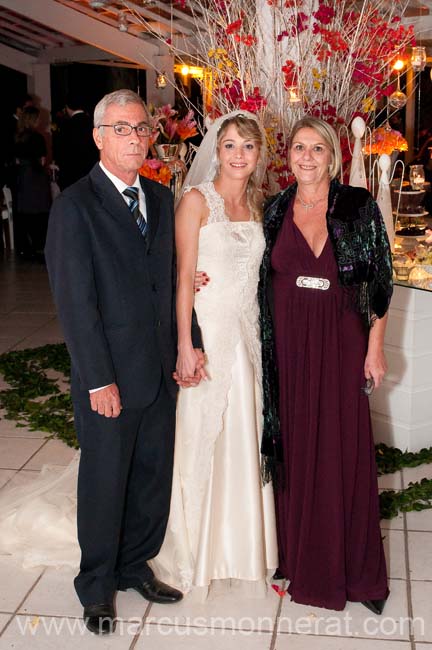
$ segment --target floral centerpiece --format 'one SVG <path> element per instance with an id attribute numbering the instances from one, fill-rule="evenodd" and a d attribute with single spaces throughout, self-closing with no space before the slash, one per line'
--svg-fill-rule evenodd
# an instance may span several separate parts
<path id="1" fill-rule="evenodd" d="M 323 118 L 337 128 L 348 124 L 359 114 L 367 121 L 373 121 L 380 102 L 395 91 L 395 80 L 392 76 L 391 64 L 396 58 L 404 55 L 407 46 L 415 45 L 412 26 L 406 28 L 400 21 L 409 0 L 336 0 L 227 0 L 181 0 L 180 6 L 186 9 L 189 20 L 196 22 L 195 39 L 191 44 L 187 56 L 205 68 L 203 89 L 205 112 L 215 117 L 236 108 L 248 110 L 259 114 L 268 132 L 270 171 L 273 183 L 282 187 L 286 184 L 289 171 L 287 165 L 287 137 L 295 121 L 307 113 Z M 180 60 L 184 52 L 174 46 L 171 38 L 159 37 Z M 147 24 L 147 18 L 140 16 L 142 22 Z"/>
<path id="2" fill-rule="evenodd" d="M 406 140 L 400 132 L 391 128 L 388 122 L 385 126 L 374 129 L 371 135 L 371 141 L 366 143 L 365 147 L 363 149 L 363 153 L 368 154 L 379 154 L 377 155 L 386 154 L 391 155 L 393 151 L 408 151 L 408 144 Z"/>
<path id="3" fill-rule="evenodd" d="M 140 174 L 170 187 L 175 197 L 178 196 L 187 170 L 184 161 L 179 158 L 179 147 L 185 141 L 198 133 L 193 111 L 189 110 L 183 118 L 179 118 L 179 112 L 168 104 L 160 107 L 150 107 L 152 132 L 150 138 L 150 150 L 159 158 L 147 159 L 140 170 Z"/>
<path id="4" fill-rule="evenodd" d="M 142 166 L 139 170 L 139 174 L 145 177 L 168 186 L 169 186 L 172 175 L 170 168 L 160 160 L 151 158 L 153 159 L 146 159 Z"/>
<path id="5" fill-rule="evenodd" d="M 197 134 L 197 126 L 192 109 L 183 118 L 179 119 L 178 112 L 169 104 L 160 107 L 150 107 L 152 132 L 150 138 L 150 148 L 157 153 L 158 158 L 146 159 L 139 172 L 141 175 L 161 183 L 171 188 L 175 195 L 178 194 L 186 169 L 184 163 L 178 159 L 178 148 L 181 143 Z"/>
<path id="6" fill-rule="evenodd" d="M 151 143 L 170 144 L 178 144 L 194 136 L 198 133 L 193 111 L 189 110 L 183 118 L 178 119 L 178 112 L 169 104 L 160 107 L 151 108 L 151 116 L 153 131 L 151 138 Z"/>

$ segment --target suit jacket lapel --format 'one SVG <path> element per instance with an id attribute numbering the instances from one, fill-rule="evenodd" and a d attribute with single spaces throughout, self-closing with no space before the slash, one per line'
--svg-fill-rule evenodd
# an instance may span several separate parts
<path id="1" fill-rule="evenodd" d="M 116 188 L 97 163 L 90 172 L 90 176 L 92 180 L 94 189 L 100 200 L 103 208 L 124 227 L 129 229 L 132 235 L 140 239 L 148 245 L 150 242 L 149 236 L 154 237 L 158 222 L 158 203 L 153 193 L 142 182 L 141 184 L 146 196 L 146 200 L 148 229 L 146 237 L 144 239 L 126 203 Z"/>
<path id="2" fill-rule="evenodd" d="M 119 222 L 125 227 L 129 227 L 132 232 L 136 232 L 141 236 L 131 213 L 126 202 L 111 181 L 102 170 L 97 162 L 89 174 L 92 181 L 94 190 L 98 196 L 104 209 Z"/>

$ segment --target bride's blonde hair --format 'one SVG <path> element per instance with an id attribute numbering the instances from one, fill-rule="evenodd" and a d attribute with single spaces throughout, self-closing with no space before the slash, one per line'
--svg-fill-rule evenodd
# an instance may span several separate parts
<path id="1" fill-rule="evenodd" d="M 219 144 L 227 129 L 233 124 L 236 128 L 238 133 L 242 138 L 250 140 L 258 144 L 259 150 L 259 157 L 257 163 L 257 168 L 265 165 L 266 155 L 266 143 L 263 138 L 263 134 L 256 120 L 240 113 L 223 121 L 217 135 L 217 152 L 219 156 Z M 257 174 L 255 170 L 248 180 L 247 191 L 247 196 L 252 215 L 253 221 L 262 221 L 263 209 L 264 198 L 262 189 L 257 183 Z"/>

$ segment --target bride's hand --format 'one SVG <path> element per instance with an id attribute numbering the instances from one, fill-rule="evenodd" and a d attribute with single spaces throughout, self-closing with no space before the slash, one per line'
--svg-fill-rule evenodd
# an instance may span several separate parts
<path id="1" fill-rule="evenodd" d="M 208 276 L 205 271 L 197 271 L 195 272 L 194 283 L 194 291 L 195 293 L 199 291 L 201 287 L 205 287 L 211 279 Z"/>
<path id="2" fill-rule="evenodd" d="M 184 347 L 179 347 L 176 365 L 176 374 L 180 380 L 185 380 L 194 377 L 196 371 L 197 365 L 197 356 L 191 344 L 190 346 Z"/>

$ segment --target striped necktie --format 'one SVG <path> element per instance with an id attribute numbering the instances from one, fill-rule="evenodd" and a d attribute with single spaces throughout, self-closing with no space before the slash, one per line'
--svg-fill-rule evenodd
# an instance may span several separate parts
<path id="1" fill-rule="evenodd" d="M 142 235 L 145 236 L 147 228 L 147 223 L 140 211 L 139 206 L 139 193 L 137 187 L 127 187 L 122 193 L 128 198 L 129 204 L 129 208 L 135 220 Z"/>

